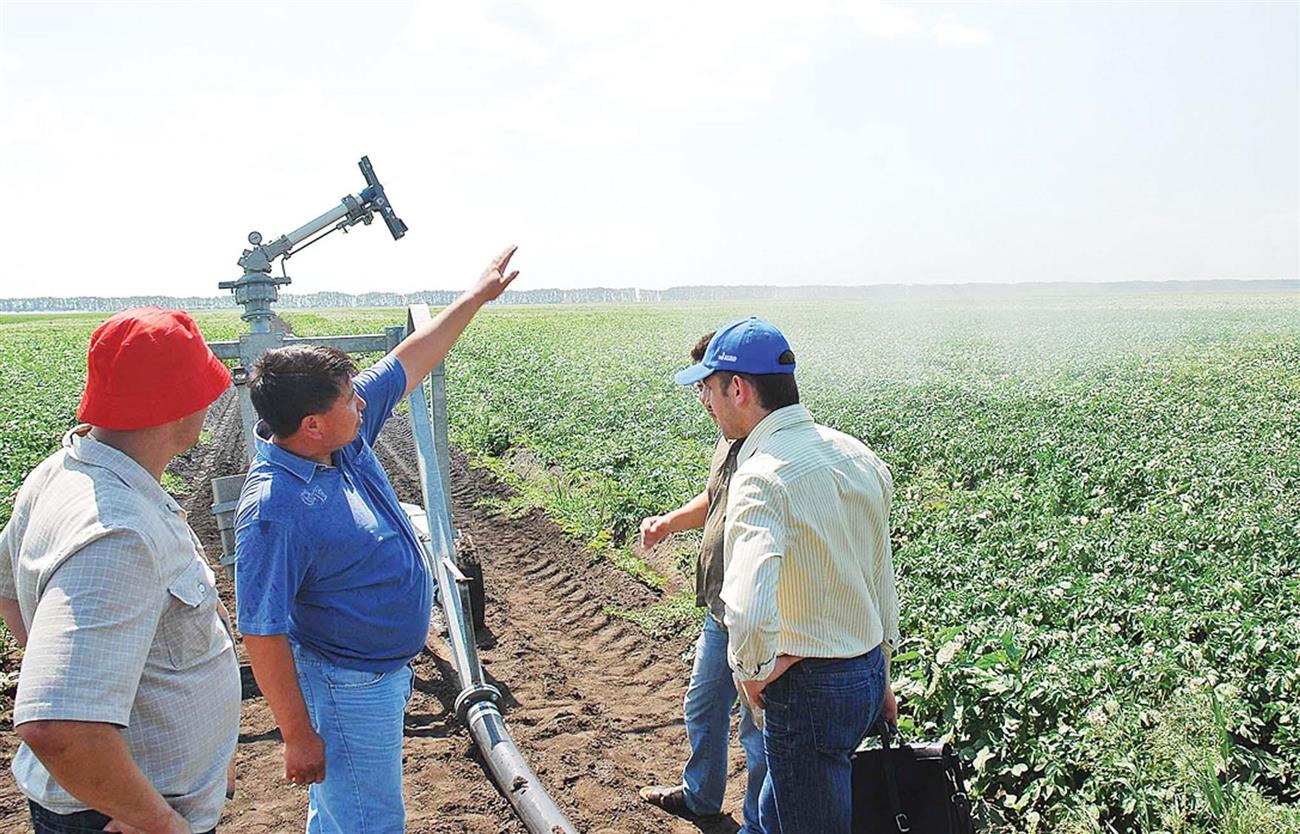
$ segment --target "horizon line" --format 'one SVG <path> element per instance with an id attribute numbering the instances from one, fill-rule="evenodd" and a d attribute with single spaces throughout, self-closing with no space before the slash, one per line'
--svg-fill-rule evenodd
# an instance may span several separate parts
<path id="1" fill-rule="evenodd" d="M 661 289 L 649 289 L 631 286 L 540 287 L 524 289 L 507 289 L 499 301 L 509 294 L 600 292 L 659 295 L 695 290 L 719 291 L 790 290 L 843 292 L 888 289 L 989 288 L 1084 287 L 1226 283 L 1241 284 L 1284 284 L 1288 282 L 1300 282 L 1300 276 L 1259 278 L 1180 278 L 1020 281 L 887 282 L 868 284 L 698 284 L 676 285 Z M 104 300 L 149 297 L 164 299 L 228 299 L 230 295 L 220 292 L 208 295 L 138 292 L 109 295 L 75 294 L 46 294 L 0 297 L 0 304 L 45 299 L 100 299 Z M 316 290 L 309 292 L 283 291 L 280 296 L 299 298 L 325 294 L 359 297 L 383 294 L 405 296 L 436 293 L 460 294 L 464 289 L 379 290 L 358 292 L 341 290 Z"/>

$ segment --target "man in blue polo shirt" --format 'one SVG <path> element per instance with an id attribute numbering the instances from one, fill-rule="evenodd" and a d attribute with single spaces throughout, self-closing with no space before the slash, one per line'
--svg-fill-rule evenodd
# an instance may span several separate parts
<path id="1" fill-rule="evenodd" d="M 474 287 L 360 375 L 347 353 L 321 346 L 292 346 L 268 352 L 256 362 L 249 379 L 251 399 L 258 413 L 257 454 L 242 491 L 236 519 L 238 620 L 255 676 L 277 720 L 285 745 L 285 777 L 309 786 L 308 833 L 402 832 L 404 825 L 401 752 L 404 710 L 411 691 L 412 673 L 407 663 L 424 648 L 435 587 L 414 532 L 371 446 L 394 408 L 441 361 L 482 304 L 498 297 L 519 273 L 507 271 L 513 247 L 493 261 Z"/>

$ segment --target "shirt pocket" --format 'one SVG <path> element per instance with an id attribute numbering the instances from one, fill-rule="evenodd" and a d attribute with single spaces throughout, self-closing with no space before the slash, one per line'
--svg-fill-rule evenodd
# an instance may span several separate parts
<path id="1" fill-rule="evenodd" d="M 185 669 L 193 666 L 210 656 L 224 628 L 220 623 L 216 612 L 217 594 L 210 570 L 201 562 L 194 560 L 168 584 L 169 604 L 163 615 L 160 625 L 160 637 L 166 648 L 169 664 L 174 669 Z"/>

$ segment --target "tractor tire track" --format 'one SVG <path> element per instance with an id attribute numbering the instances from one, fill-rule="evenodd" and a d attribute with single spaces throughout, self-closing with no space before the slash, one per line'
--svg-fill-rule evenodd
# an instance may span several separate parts
<path id="1" fill-rule="evenodd" d="M 484 497 L 506 497 L 508 491 L 483 470 L 472 468 L 460 455 L 452 455 L 453 523 L 471 543 L 484 573 L 487 595 L 485 623 L 488 645 L 479 651 L 486 674 L 504 690 L 503 712 L 514 739 L 554 799 L 581 831 L 658 832 L 733 831 L 738 827 L 744 764 L 739 752 L 733 757 L 734 785 L 726 806 L 734 815 L 701 827 L 666 815 L 640 802 L 636 791 L 645 784 L 676 781 L 687 752 L 681 707 L 689 668 L 683 658 L 689 639 L 659 640 L 609 611 L 643 609 L 661 596 L 571 540 L 537 511 L 516 519 L 483 511 L 480 502 Z M 403 500 L 418 501 L 419 490 L 409 423 L 393 420 L 377 447 Z M 439 656 L 446 651 L 439 641 L 430 641 Z"/>

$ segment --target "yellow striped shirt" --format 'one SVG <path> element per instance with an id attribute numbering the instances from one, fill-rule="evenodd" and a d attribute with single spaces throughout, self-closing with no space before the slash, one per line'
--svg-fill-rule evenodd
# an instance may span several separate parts
<path id="1" fill-rule="evenodd" d="M 827 658 L 859 656 L 882 644 L 889 654 L 898 643 L 898 606 L 891 552 L 889 512 L 893 486 L 889 468 L 860 440 L 815 423 L 805 406 L 796 404 L 769 413 L 743 443 L 728 494 L 725 536 L 725 575 L 722 593 L 729 636 L 728 661 L 740 680 L 762 680 L 770 674 L 777 654 Z"/>

